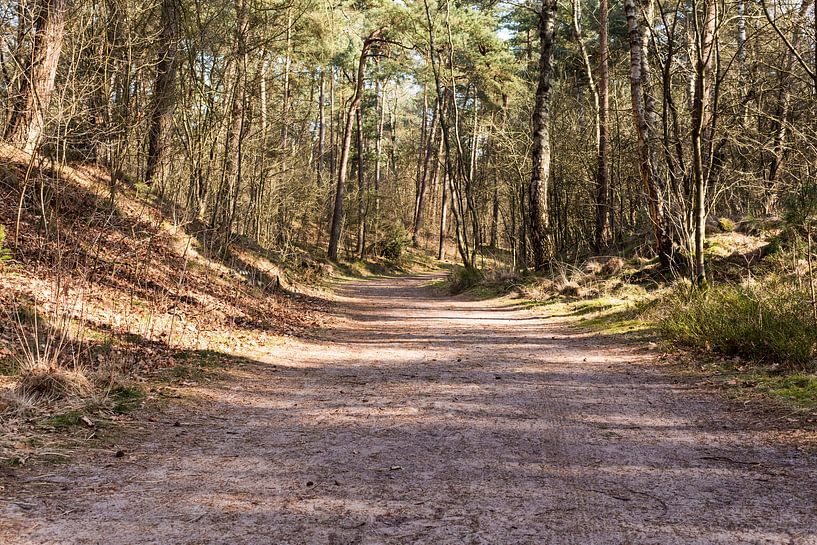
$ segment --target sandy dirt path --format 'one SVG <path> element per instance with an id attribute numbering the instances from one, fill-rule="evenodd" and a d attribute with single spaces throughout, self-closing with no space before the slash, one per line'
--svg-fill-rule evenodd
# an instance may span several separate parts
<path id="1" fill-rule="evenodd" d="M 0 544 L 489 544 L 817 544 L 817 466 L 812 456 L 770 441 L 764 429 L 741 429 L 721 402 L 659 371 L 648 353 L 575 331 L 517 308 L 510 301 L 476 302 L 442 297 L 426 287 L 428 276 L 352 283 L 340 289 L 340 318 L 317 339 L 292 341 L 260 353 L 233 371 L 228 379 L 203 386 L 195 406 L 174 405 L 129 438 L 123 459 L 100 453 L 19 476 L 19 489 L 8 485 L 0 512 Z"/>

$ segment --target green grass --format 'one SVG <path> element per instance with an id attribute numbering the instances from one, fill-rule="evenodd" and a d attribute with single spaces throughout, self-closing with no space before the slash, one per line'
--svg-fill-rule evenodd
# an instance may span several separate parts
<path id="1" fill-rule="evenodd" d="M 80 427 L 84 425 L 82 418 L 84 416 L 84 412 L 79 410 L 73 410 L 68 412 L 52 415 L 41 422 L 45 425 L 60 430 L 65 430 L 77 427 Z"/>
<path id="2" fill-rule="evenodd" d="M 637 301 L 633 301 L 611 297 L 601 297 L 576 301 L 557 296 L 544 301 L 527 300 L 520 305 L 522 308 L 537 309 L 547 316 L 557 318 L 578 318 L 573 325 L 581 329 L 607 335 L 622 335 L 647 332 L 653 330 L 653 325 L 642 318 L 644 304 Z"/>
<path id="3" fill-rule="evenodd" d="M 15 376 L 19 374 L 20 370 L 18 364 L 13 357 L 9 356 L 5 357 L 0 357 L 0 376 Z"/>
<path id="4" fill-rule="evenodd" d="M 761 392 L 766 393 L 781 399 L 795 408 L 808 409 L 812 409 L 817 408 L 817 376 L 810 374 L 797 373 L 792 375 L 780 376 L 767 376 L 758 381 L 757 388 Z"/>
<path id="5" fill-rule="evenodd" d="M 775 401 L 790 409 L 797 411 L 814 411 L 817 407 L 817 375 L 810 373 L 801 372 L 788 374 L 782 374 L 771 368 L 745 364 L 737 368 L 733 364 L 725 363 L 711 363 L 701 367 L 702 371 L 711 378 L 714 382 L 727 389 L 729 395 L 738 399 L 744 400 L 759 396 L 765 397 Z"/>
<path id="6" fill-rule="evenodd" d="M 624 309 L 613 312 L 605 313 L 580 322 L 580 326 L 595 332 L 607 335 L 623 335 L 627 334 L 648 332 L 652 330 L 651 324 L 639 318 L 633 318 L 629 309 Z"/>
<path id="7" fill-rule="evenodd" d="M 4 225 L 0 225 L 0 265 L 9 263 L 12 258 L 11 252 L 6 246 L 6 233 Z"/>
<path id="8" fill-rule="evenodd" d="M 789 371 L 803 370 L 811 365 L 817 348 L 817 321 L 813 318 L 807 295 L 789 286 L 771 283 L 748 287 L 735 285 L 720 285 L 706 291 L 681 287 L 672 291 L 656 304 L 658 327 L 667 339 L 678 344 L 727 356 L 738 356 L 754 362 L 783 365 Z"/>
<path id="9" fill-rule="evenodd" d="M 110 396 L 113 402 L 112 411 L 117 414 L 125 414 L 130 412 L 137 408 L 145 397 L 145 393 L 141 388 L 135 387 L 118 387 L 110 391 Z"/>
<path id="10" fill-rule="evenodd" d="M 198 381 L 208 379 L 212 374 L 213 370 L 224 367 L 226 355 L 216 351 L 210 350 L 201 350 L 199 351 L 185 351 L 177 353 L 174 357 L 176 360 L 182 362 L 174 366 L 163 369 L 160 373 L 160 380 L 164 382 L 173 383 L 188 381 Z"/>
<path id="11" fill-rule="evenodd" d="M 483 273 L 478 269 L 471 267 L 458 267 L 451 272 L 448 281 L 449 291 L 453 294 L 459 294 L 476 288 L 480 285 L 484 278 Z"/>

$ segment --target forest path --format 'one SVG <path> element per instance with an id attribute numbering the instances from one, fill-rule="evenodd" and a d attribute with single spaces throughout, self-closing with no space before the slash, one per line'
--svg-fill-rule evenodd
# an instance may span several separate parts
<path id="1" fill-rule="evenodd" d="M 315 340 L 298 339 L 254 355 L 255 360 L 239 364 L 228 379 L 199 387 L 200 401 L 193 406 L 173 405 L 129 438 L 123 459 L 107 454 L 40 469 L 45 475 L 2 493 L 20 500 L 0 508 L 0 543 L 9 544 L 424 544 L 817 544 L 817 474 L 812 456 L 767 441 L 763 430 L 741 430 L 722 403 L 658 371 L 648 354 L 597 336 L 579 334 L 564 325 L 517 308 L 510 299 L 482 302 L 445 298 L 426 287 L 429 276 L 371 280 L 342 286 L 339 297 L 342 316 Z"/>

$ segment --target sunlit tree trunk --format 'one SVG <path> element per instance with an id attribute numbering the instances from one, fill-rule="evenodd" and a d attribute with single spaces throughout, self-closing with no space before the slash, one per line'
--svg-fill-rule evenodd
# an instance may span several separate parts
<path id="1" fill-rule="evenodd" d="M 356 146 L 357 180 L 358 184 L 357 193 L 357 201 L 358 223 L 356 254 L 362 258 L 365 252 L 366 236 L 366 200 L 365 181 L 364 158 L 363 121 L 362 105 L 359 105 L 356 114 Z"/>
<path id="2" fill-rule="evenodd" d="M 550 128 L 551 116 L 551 93 L 554 67 L 553 62 L 553 54 L 557 5 L 556 0 L 543 0 L 539 17 L 540 52 L 538 85 L 537 86 L 533 119 L 532 174 L 528 189 L 529 200 L 528 215 L 529 232 L 533 248 L 534 268 L 541 271 L 546 267 L 548 258 L 548 188 L 550 176 L 551 156 Z"/>
<path id="3" fill-rule="evenodd" d="M 233 52 L 231 69 L 232 85 L 227 131 L 225 139 L 225 150 L 223 172 L 215 204 L 212 225 L 215 231 L 215 249 L 221 253 L 226 252 L 230 244 L 237 197 L 240 189 L 242 158 L 242 144 L 245 128 L 245 103 L 247 58 L 246 43 L 248 24 L 246 0 L 235 0 L 236 24 L 234 35 Z"/>
<path id="4" fill-rule="evenodd" d="M 429 176 L 432 158 L 435 152 L 434 146 L 441 106 L 439 98 L 435 103 L 431 123 L 427 131 L 428 136 L 425 140 L 424 152 L 424 156 L 417 195 L 416 211 L 414 221 L 412 237 L 412 243 L 415 247 L 419 246 L 419 237 L 424 222 L 425 204 L 429 182 Z"/>
<path id="5" fill-rule="evenodd" d="M 648 32 L 644 30 L 639 22 L 636 0 L 625 0 L 624 6 L 628 27 L 630 58 L 630 80 L 631 104 L 637 139 L 637 149 L 639 161 L 639 170 L 647 199 L 649 215 L 652 226 L 658 256 L 663 267 L 669 269 L 672 263 L 672 242 L 667 224 L 665 196 L 654 170 L 654 161 L 651 149 L 654 115 L 650 104 L 652 100 L 646 88 L 650 76 L 649 63 L 646 57 L 647 51 Z M 649 4 L 642 10 L 646 15 L 649 23 L 651 10 L 650 0 L 645 0 Z"/>
<path id="6" fill-rule="evenodd" d="M 706 276 L 705 271 L 704 246 L 706 219 L 706 211 L 705 204 L 709 172 L 708 166 L 711 144 L 710 124 L 712 116 L 713 67 L 715 63 L 715 44 L 718 12 L 716 0 L 705 0 L 703 21 L 699 20 L 697 0 L 693 0 L 693 14 L 696 24 L 696 49 L 695 82 L 692 117 L 692 142 L 693 174 L 695 186 L 694 191 L 693 215 L 694 219 L 695 274 L 699 284 L 704 284 Z"/>
<path id="7" fill-rule="evenodd" d="M 165 170 L 172 131 L 173 118 L 176 101 L 176 81 L 178 62 L 177 58 L 179 21 L 179 14 L 177 0 L 162 0 L 161 9 L 162 32 L 159 39 L 157 70 L 151 112 L 151 120 L 148 138 L 148 149 L 145 179 L 148 184 L 155 182 L 157 177 L 161 180 L 166 174 Z"/>
<path id="8" fill-rule="evenodd" d="M 32 33 L 33 37 L 32 48 L 28 64 L 24 66 L 19 91 L 13 102 L 12 111 L 4 132 L 4 137 L 29 152 L 33 152 L 40 142 L 46 119 L 46 115 L 54 89 L 57 70 L 64 40 L 65 25 L 68 8 L 68 0 L 34 0 L 31 10 L 33 17 Z M 25 25 L 24 21 L 18 21 L 19 25 Z"/>
<path id="9" fill-rule="evenodd" d="M 599 0 L 599 40 L 598 63 L 598 130 L 597 153 L 596 194 L 596 220 L 594 241 L 597 252 L 601 252 L 606 245 L 610 234 L 612 208 L 609 201 L 610 187 L 609 174 L 610 170 L 609 159 L 610 155 L 609 124 L 609 85 L 610 81 L 609 70 L 609 56 L 608 27 L 609 11 L 608 0 Z"/>
<path id="10" fill-rule="evenodd" d="M 344 205 L 345 189 L 355 114 L 363 96 L 366 62 L 371 48 L 380 38 L 381 30 L 376 30 L 364 41 L 359 60 L 356 77 L 355 92 L 347 109 L 342 143 L 340 149 L 340 158 L 331 226 L 328 253 L 329 260 L 337 261 L 338 253 L 344 218 Z"/>

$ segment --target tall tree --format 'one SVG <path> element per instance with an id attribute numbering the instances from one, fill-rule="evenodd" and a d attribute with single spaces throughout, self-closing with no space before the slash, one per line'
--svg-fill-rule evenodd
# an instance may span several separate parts
<path id="1" fill-rule="evenodd" d="M 44 129 L 46 114 L 54 89 L 59 60 L 63 46 L 68 0 L 34 0 L 31 5 L 32 22 L 31 27 L 32 42 L 30 55 L 25 62 L 23 75 L 20 81 L 20 88 L 13 102 L 14 106 L 4 132 L 5 138 L 19 145 L 27 152 L 33 152 L 38 145 Z M 18 21 L 23 27 L 27 21 Z M 24 14 L 26 9 L 21 9 L 20 14 Z M 26 3 L 21 2 L 21 6 L 25 7 Z"/>
<path id="2" fill-rule="evenodd" d="M 546 267 L 548 258 L 548 187 L 550 179 L 551 153 L 550 125 L 551 121 L 551 96 L 554 68 L 554 44 L 557 9 L 557 0 L 543 0 L 539 14 L 538 26 L 540 41 L 539 70 L 533 117 L 532 173 L 528 191 L 529 203 L 528 215 L 529 229 L 533 250 L 534 266 L 536 270 L 542 270 Z"/>
<path id="3" fill-rule="evenodd" d="M 224 253 L 229 246 L 242 174 L 243 140 L 245 133 L 245 101 L 247 70 L 247 41 L 249 30 L 248 6 L 246 0 L 234 0 L 234 6 L 236 23 L 234 28 L 231 61 L 229 66 L 230 80 L 230 102 L 224 148 L 224 159 L 222 173 L 212 224 L 215 234 L 217 251 Z"/>
<path id="4" fill-rule="evenodd" d="M 695 27 L 696 58 L 695 63 L 695 83 L 692 116 L 692 129 L 691 133 L 692 143 L 693 173 L 695 186 L 693 211 L 694 223 L 695 275 L 699 284 L 704 284 L 705 278 L 704 244 L 706 224 L 706 196 L 710 167 L 712 129 L 710 125 L 712 118 L 713 94 L 713 67 L 716 61 L 716 39 L 718 11 L 717 0 L 704 0 L 703 15 L 698 15 L 700 1 L 693 0 L 692 5 Z"/>
<path id="5" fill-rule="evenodd" d="M 651 72 L 648 56 L 649 31 L 646 27 L 651 24 L 653 11 L 652 0 L 644 0 L 641 11 L 636 6 L 636 0 L 624 0 L 624 8 L 628 26 L 628 35 L 630 58 L 630 88 L 632 112 L 636 133 L 639 170 L 647 200 L 650 220 L 656 245 L 656 251 L 663 267 L 668 269 L 672 266 L 673 256 L 673 246 L 666 214 L 666 194 L 655 170 L 653 151 L 654 115 L 653 99 L 649 90 Z M 644 24 L 639 21 L 639 11 L 644 13 Z"/>
<path id="6" fill-rule="evenodd" d="M 381 40 L 384 29 L 380 28 L 373 31 L 364 40 L 360 55 L 356 74 L 354 94 L 346 110 L 343 137 L 341 146 L 336 188 L 330 232 L 329 245 L 327 254 L 330 260 L 337 260 L 338 256 L 344 218 L 344 200 L 348 166 L 355 118 L 355 114 L 363 97 L 367 60 L 373 46 Z"/>
<path id="7" fill-rule="evenodd" d="M 148 148 L 145 178 L 147 183 L 153 183 L 157 177 L 161 179 L 166 175 L 165 170 L 176 102 L 176 80 L 178 68 L 178 40 L 180 20 L 178 0 L 161 0 L 161 16 L 162 30 L 158 43 L 158 57 L 156 77 L 152 100 L 150 127 L 148 137 Z"/>
<path id="8" fill-rule="evenodd" d="M 595 250 L 600 253 L 606 245 L 611 218 L 612 209 L 609 197 L 610 189 L 609 175 L 610 171 L 609 159 L 610 155 L 610 103 L 609 40 L 608 36 L 609 24 L 609 9 L 608 0 L 599 0 L 598 89 L 598 129 L 597 152 L 596 194 Z"/>

